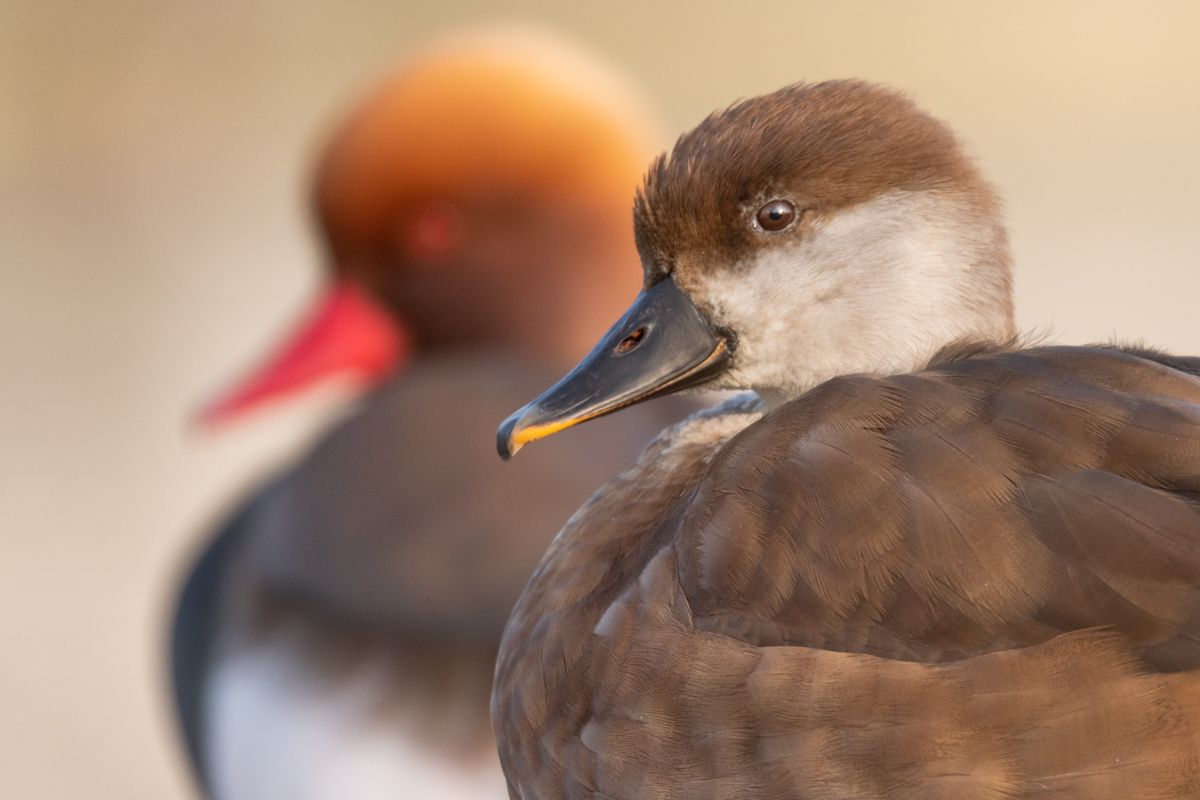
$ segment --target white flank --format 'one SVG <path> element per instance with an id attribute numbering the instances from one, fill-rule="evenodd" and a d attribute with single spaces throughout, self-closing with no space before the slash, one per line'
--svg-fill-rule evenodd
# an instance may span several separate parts
<path id="1" fill-rule="evenodd" d="M 368 664 L 336 683 L 317 675 L 305 663 L 296 639 L 280 634 L 258 649 L 246 651 L 220 665 L 215 672 L 208 706 L 210 767 L 216 800 L 400 800 L 404 798 L 436 798 L 448 800 L 492 800 L 506 796 L 505 782 L 493 751 L 464 762 L 422 743 L 420 732 L 404 720 L 377 713 L 387 693 L 387 680 L 395 678 L 386 663 Z"/>

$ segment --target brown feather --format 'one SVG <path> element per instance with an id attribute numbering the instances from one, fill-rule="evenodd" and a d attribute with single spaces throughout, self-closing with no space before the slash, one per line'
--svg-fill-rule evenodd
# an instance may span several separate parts
<path id="1" fill-rule="evenodd" d="M 999 199 L 962 151 L 951 128 L 921 110 L 903 93 L 862 81 L 838 80 L 793 85 L 767 95 L 748 99 L 713 114 L 680 138 L 670 154 L 659 157 L 651 166 L 634 203 L 635 234 L 649 285 L 671 273 L 686 288 L 690 271 L 716 263 L 728 264 L 737 256 L 770 244 L 739 221 L 746 210 L 785 192 L 804 212 L 800 227 L 810 226 L 816 218 L 862 203 L 886 191 L 943 192 L 966 198 L 980 220 L 998 217 Z M 996 225 L 996 237 L 1006 240 L 1002 226 Z"/>
<path id="2" fill-rule="evenodd" d="M 557 538 L 511 618 L 498 665 L 492 712 L 513 797 L 804 798 L 1200 798 L 1200 457 L 1200 380 L 1183 359 L 1113 347 L 1009 349 L 999 345 L 943 353 L 925 372 L 891 377 L 850 376 L 833 380 L 762 417 L 745 405 L 693 420 L 655 441 L 636 466 L 594 497 Z"/>

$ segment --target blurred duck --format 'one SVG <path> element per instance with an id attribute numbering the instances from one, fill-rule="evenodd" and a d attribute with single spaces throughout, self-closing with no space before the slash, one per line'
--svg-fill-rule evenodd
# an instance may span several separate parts
<path id="1" fill-rule="evenodd" d="M 632 463 L 642 444 L 689 407 L 669 402 L 566 441 L 513 470 L 498 463 L 488 440 L 493 420 L 576 358 L 637 289 L 627 202 L 655 137 L 627 88 L 587 57 L 543 34 L 505 30 L 443 40 L 406 63 L 338 127 L 318 166 L 314 198 L 334 277 L 299 331 L 241 385 L 204 411 L 207 422 L 222 423 L 337 372 L 376 384 L 358 412 L 326 435 L 300 462 L 255 493 L 216 533 L 185 581 L 174 620 L 170 656 L 178 711 L 197 780 L 207 795 L 224 800 L 251 798 L 501 797 L 505 791 L 491 734 L 488 705 L 495 656 L 506 616 L 553 533 L 606 477 Z"/>

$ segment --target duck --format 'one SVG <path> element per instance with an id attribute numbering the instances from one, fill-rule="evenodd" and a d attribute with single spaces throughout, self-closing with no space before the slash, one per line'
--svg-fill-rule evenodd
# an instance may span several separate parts
<path id="1" fill-rule="evenodd" d="M 407 58 L 335 125 L 314 169 L 313 205 L 329 263 L 325 288 L 274 353 L 201 412 L 207 430 L 223 430 L 334 376 L 350 379 L 362 393 L 353 412 L 326 431 L 300 457 L 254 487 L 207 536 L 181 577 L 169 637 L 171 680 L 179 726 L 199 792 L 217 800 L 503 796 L 489 716 L 491 674 L 507 614 L 555 530 L 612 473 L 632 464 L 647 438 L 695 409 L 691 401 L 648 407 L 645 415 L 581 437 L 512 475 L 494 459 L 489 439 L 494 419 L 552 379 L 627 301 L 637 257 L 628 217 L 628 199 L 651 152 L 656 126 L 632 87 L 602 60 L 551 31 L 501 26 L 443 35 Z"/>
<path id="2" fill-rule="evenodd" d="M 572 372 L 503 421 L 496 436 L 502 457 L 558 431 L 661 395 L 701 387 L 743 391 L 665 431 L 575 514 L 554 540 L 510 616 L 497 664 L 492 710 L 500 755 L 512 798 L 871 798 L 1200 798 L 1200 360 L 1140 346 L 1047 344 L 1018 336 L 1013 318 L 1012 265 L 999 199 L 950 128 L 898 91 L 863 81 L 839 80 L 791 85 L 713 113 L 652 164 L 636 197 L 633 221 L 645 279 L 634 303 Z"/>

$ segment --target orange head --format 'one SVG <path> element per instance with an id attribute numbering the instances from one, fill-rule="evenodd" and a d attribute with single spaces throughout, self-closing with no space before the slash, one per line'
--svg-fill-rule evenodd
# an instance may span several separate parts
<path id="1" fill-rule="evenodd" d="M 319 160 L 313 201 L 334 276 L 328 291 L 284 348 L 231 394 L 209 407 L 205 419 L 222 420 L 331 374 L 349 372 L 371 382 L 391 373 L 410 350 L 505 344 L 554 361 L 573 359 L 638 286 L 638 262 L 629 217 L 633 193 L 658 139 L 633 91 L 606 67 L 565 42 L 541 32 L 507 28 L 446 37 L 409 58 L 339 124 Z"/>

